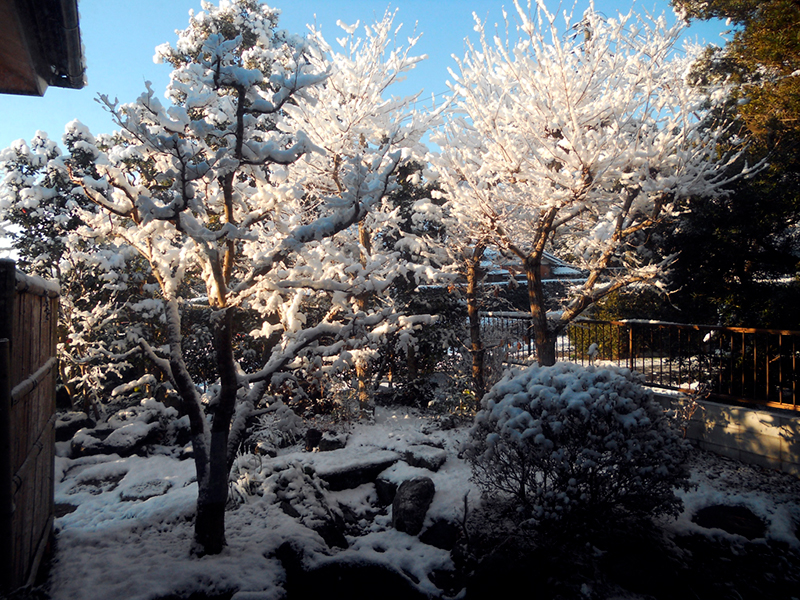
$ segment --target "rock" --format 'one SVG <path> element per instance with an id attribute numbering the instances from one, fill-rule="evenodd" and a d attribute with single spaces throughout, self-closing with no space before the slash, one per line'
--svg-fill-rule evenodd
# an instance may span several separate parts
<path id="1" fill-rule="evenodd" d="M 84 428 L 77 431 L 73 436 L 70 447 L 71 458 L 101 454 L 117 454 L 124 457 L 140 453 L 147 446 L 158 443 L 163 443 L 167 435 L 166 422 L 173 421 L 169 426 L 182 427 L 175 419 L 177 412 L 152 399 L 145 399 L 137 406 L 133 406 L 120 410 L 107 420 L 106 424 L 93 428 Z M 180 437 L 179 432 L 171 429 L 169 433 L 174 433 L 176 438 Z M 183 428 L 188 427 L 188 417 L 183 424 Z"/>
<path id="2" fill-rule="evenodd" d="M 766 530 L 764 522 L 746 507 L 740 506 L 713 505 L 700 509 L 692 518 L 693 522 L 705 528 L 716 528 L 721 529 L 729 533 L 741 535 L 750 540 L 764 537 Z"/>
<path id="3" fill-rule="evenodd" d="M 346 446 L 347 438 L 346 434 L 336 434 L 332 432 L 324 432 L 313 428 L 306 431 L 306 443 L 305 447 L 306 451 L 310 451 L 317 449 L 322 452 L 326 452 L 341 449 Z"/>
<path id="4" fill-rule="evenodd" d="M 179 414 L 183 414 L 183 402 L 179 394 L 168 384 L 159 384 L 156 389 L 155 396 L 156 400 L 162 403 L 165 407 L 174 409 Z"/>
<path id="5" fill-rule="evenodd" d="M 437 520 L 418 537 L 423 543 L 445 550 L 449 551 L 453 549 L 461 536 L 461 528 L 456 524 L 443 520 Z"/>
<path id="6" fill-rule="evenodd" d="M 309 428 L 306 433 L 306 440 L 305 451 L 311 451 L 316 448 L 318 448 L 323 435 L 321 431 L 314 428 Z"/>
<path id="7" fill-rule="evenodd" d="M 77 510 L 78 506 L 72 504 L 66 503 L 54 503 L 54 517 L 59 518 L 71 513 Z"/>
<path id="8" fill-rule="evenodd" d="M 89 428 L 81 429 L 74 434 L 70 443 L 70 457 L 74 459 L 80 457 L 97 455 L 105 453 L 105 448 L 102 441 L 113 432 L 112 428 L 105 426 L 101 426 L 93 429 Z"/>
<path id="9" fill-rule="evenodd" d="M 353 460 L 352 455 L 348 450 L 339 450 L 314 455 L 314 464 L 317 475 L 326 482 L 332 491 L 340 491 L 346 489 L 353 489 L 365 483 L 373 483 L 378 475 L 399 460 L 400 456 L 396 452 L 381 450 L 373 450 L 366 452 L 356 460 Z"/>
<path id="10" fill-rule="evenodd" d="M 141 422 L 149 424 L 159 420 L 163 417 L 170 419 L 177 418 L 179 413 L 174 409 L 165 407 L 163 404 L 151 398 L 140 401 L 139 405 L 131 406 L 119 410 L 108 419 L 108 425 L 116 429 L 133 422 Z"/>
<path id="11" fill-rule="evenodd" d="M 139 452 L 146 446 L 157 442 L 164 435 L 164 428 L 159 421 L 148 423 L 134 421 L 116 429 L 105 427 L 99 427 L 95 429 L 81 429 L 73 437 L 70 448 L 70 456 L 74 458 L 102 454 L 118 454 L 123 457 L 130 456 Z"/>
<path id="12" fill-rule="evenodd" d="M 258 440 L 252 448 L 251 451 L 254 454 L 262 456 L 266 456 L 274 458 L 278 455 L 278 449 L 273 445 L 268 442 L 263 440 Z"/>
<path id="13" fill-rule="evenodd" d="M 58 417 L 55 424 L 55 436 L 57 442 L 69 441 L 80 429 L 87 428 L 93 428 L 96 424 L 85 412 L 66 412 Z"/>
<path id="14" fill-rule="evenodd" d="M 396 483 L 383 477 L 378 477 L 375 481 L 375 486 L 378 499 L 378 504 L 381 506 L 387 506 L 393 503 L 396 494 L 398 486 Z"/>
<path id="15" fill-rule="evenodd" d="M 193 446 L 191 442 L 184 446 L 181 450 L 178 457 L 181 461 L 189 459 L 194 459 L 194 455 Z"/>
<path id="16" fill-rule="evenodd" d="M 191 443 L 191 429 L 188 416 L 184 416 L 180 418 L 170 421 L 167 427 L 167 437 L 171 444 L 184 447 Z"/>
<path id="17" fill-rule="evenodd" d="M 413 446 L 403 453 L 403 460 L 411 466 L 415 467 L 424 468 L 433 472 L 437 472 L 447 459 L 447 452 L 442 449 L 424 445 L 419 446 Z"/>
<path id="18" fill-rule="evenodd" d="M 343 512 L 336 498 L 328 493 L 325 484 L 316 474 L 310 465 L 303 465 L 297 461 L 282 465 L 266 479 L 276 497 L 283 512 L 296 520 L 306 527 L 318 533 L 329 547 L 347 548 L 349 545 L 345 536 L 346 524 Z"/>
<path id="19" fill-rule="evenodd" d="M 425 516 L 435 494 L 435 485 L 429 477 L 418 477 L 402 483 L 398 488 L 392 504 L 392 524 L 395 529 L 415 536 L 421 531 Z"/>
<path id="20" fill-rule="evenodd" d="M 347 438 L 346 434 L 335 434 L 331 432 L 324 432 L 320 440 L 318 445 L 320 452 L 326 452 L 341 449 L 346 446 Z"/>
<path id="21" fill-rule="evenodd" d="M 291 504 L 290 502 L 284 499 L 280 501 L 279 505 L 283 512 L 289 516 L 295 519 L 300 519 L 301 515 Z"/>
<path id="22" fill-rule="evenodd" d="M 152 423 L 146 423 L 139 421 L 135 421 L 114 430 L 105 440 L 104 445 L 109 451 L 105 453 L 116 453 L 123 457 L 135 454 L 147 445 L 155 443 L 161 438 L 164 432 L 164 428 L 158 420 Z"/>
<path id="23" fill-rule="evenodd" d="M 438 425 L 440 430 L 445 431 L 455 429 L 461 426 L 465 423 L 466 419 L 457 415 L 452 414 L 444 416 L 439 422 Z"/>
<path id="24" fill-rule="evenodd" d="M 133 485 L 125 489 L 120 492 L 120 499 L 123 501 L 141 501 L 158 496 L 164 495 L 172 486 L 171 482 L 164 480 L 154 480 Z"/>
<path id="25" fill-rule="evenodd" d="M 345 524 L 343 519 L 333 515 L 328 515 L 329 518 L 314 523 L 312 527 L 314 531 L 318 533 L 323 539 L 329 548 L 336 548 L 346 549 L 350 546 L 345 536 Z"/>

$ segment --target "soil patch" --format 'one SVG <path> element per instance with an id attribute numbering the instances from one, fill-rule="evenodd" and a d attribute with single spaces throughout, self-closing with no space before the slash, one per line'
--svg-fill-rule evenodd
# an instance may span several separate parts
<path id="1" fill-rule="evenodd" d="M 766 530 L 765 523 L 747 508 L 740 506 L 712 505 L 701 509 L 692 517 L 692 521 L 702 527 L 710 529 L 715 528 L 721 529 L 729 533 L 741 535 L 749 540 L 764 537 Z"/>

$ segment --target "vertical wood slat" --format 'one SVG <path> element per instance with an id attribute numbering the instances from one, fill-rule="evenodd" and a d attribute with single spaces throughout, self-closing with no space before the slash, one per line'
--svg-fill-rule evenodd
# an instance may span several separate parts
<path id="1" fill-rule="evenodd" d="M 13 261 L 0 260 L 0 337 L 9 339 L 0 345 L 0 485 L 0 594 L 31 583 L 51 530 L 53 510 L 54 465 L 55 361 L 50 359 L 55 355 L 58 299 L 54 291 L 30 278 L 18 275 Z M 35 380 L 30 377 L 39 370 Z M 7 360 L 1 358 L 5 352 Z"/>
<path id="2" fill-rule="evenodd" d="M 0 260 L 0 592 L 4 585 L 9 588 L 12 582 L 17 581 L 15 570 L 13 547 L 13 518 L 12 473 L 12 454 L 15 450 L 11 437 L 12 427 L 11 404 L 12 374 L 12 350 L 11 345 L 16 273 L 15 265 Z"/>

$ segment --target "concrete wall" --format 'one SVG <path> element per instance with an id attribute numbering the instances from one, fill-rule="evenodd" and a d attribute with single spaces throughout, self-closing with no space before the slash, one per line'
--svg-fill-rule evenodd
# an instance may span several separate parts
<path id="1" fill-rule="evenodd" d="M 686 437 L 703 449 L 747 463 L 783 471 L 800 477 L 800 413 L 788 410 L 751 408 L 721 404 L 704 399 L 690 419 L 686 431 Z M 673 406 L 684 401 L 678 397 L 656 393 L 657 398 L 664 404 Z"/>

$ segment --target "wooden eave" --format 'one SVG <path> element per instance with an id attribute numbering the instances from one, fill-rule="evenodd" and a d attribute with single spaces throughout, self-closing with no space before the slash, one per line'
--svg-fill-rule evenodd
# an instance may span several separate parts
<path id="1" fill-rule="evenodd" d="M 78 89 L 84 87 L 84 72 L 78 19 L 77 0 L 0 0 L 0 93 L 42 96 L 48 86 Z"/>

